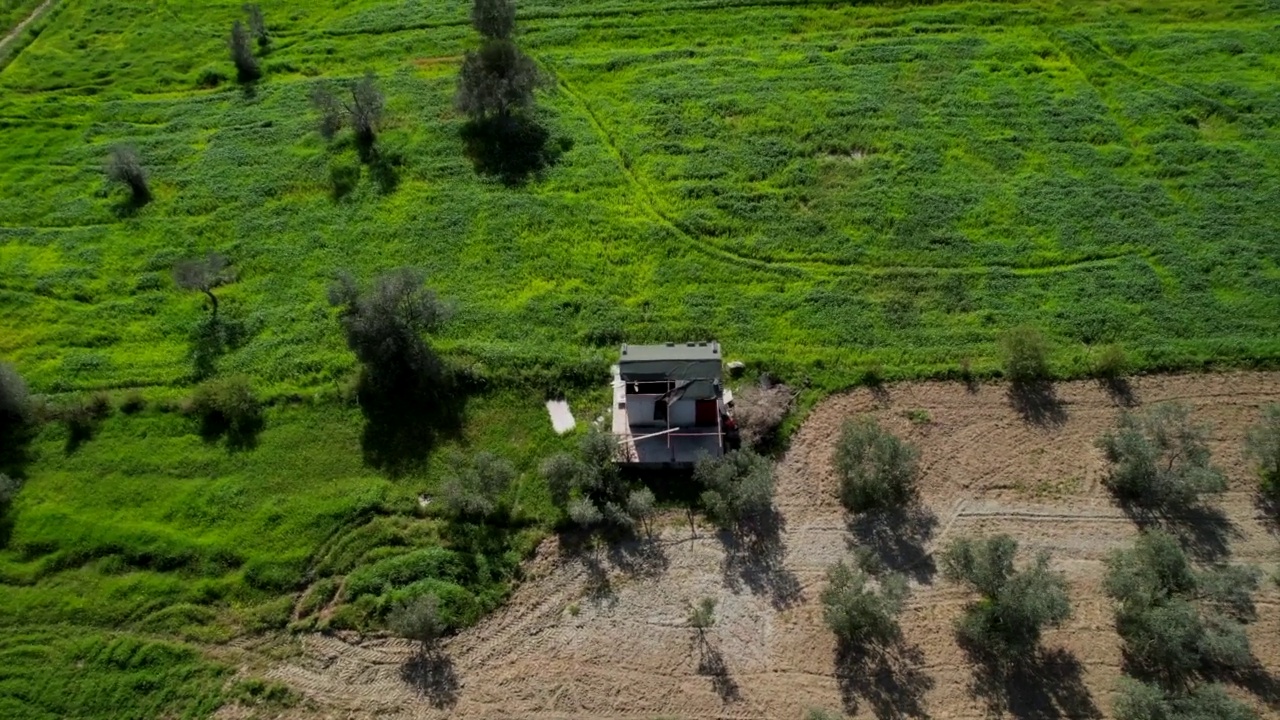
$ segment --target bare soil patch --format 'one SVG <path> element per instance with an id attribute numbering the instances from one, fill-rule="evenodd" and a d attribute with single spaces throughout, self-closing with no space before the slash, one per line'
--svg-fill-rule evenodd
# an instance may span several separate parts
<path id="1" fill-rule="evenodd" d="M 554 539 L 544 545 L 508 606 L 447 643 L 438 668 L 413 664 L 414 647 L 406 641 L 316 635 L 303 638 L 303 655 L 276 664 L 267 674 L 301 691 L 311 702 L 298 714 L 340 718 L 591 718 L 634 717 L 799 718 L 808 707 L 842 708 L 855 717 L 1016 718 L 1109 717 L 1122 659 L 1109 602 L 1101 590 L 1102 559 L 1136 535 L 1136 523 L 1115 506 L 1101 484 L 1106 465 L 1093 440 L 1114 423 L 1121 408 L 1115 394 L 1093 382 L 1072 382 L 1048 388 L 1051 413 L 1028 413 L 1003 385 L 909 384 L 833 397 L 816 408 L 796 436 L 780 468 L 777 504 L 781 518 L 777 544 L 737 549 L 708 527 L 692 532 L 682 514 L 669 516 L 653 541 L 632 541 L 584 557 L 563 555 Z M 935 575 L 932 550 L 957 535 L 1011 533 L 1025 550 L 1048 549 L 1068 577 L 1075 614 L 1066 627 L 1048 634 L 1042 655 L 1010 687 L 985 688 L 951 630 L 968 597 Z M 1231 374 L 1135 378 L 1126 402 L 1145 404 L 1176 399 L 1192 405 L 1196 419 L 1211 424 L 1214 459 L 1230 475 L 1231 489 L 1219 500 L 1220 519 L 1196 518 L 1187 540 L 1204 556 L 1275 570 L 1280 548 L 1269 520 L 1255 506 L 1252 479 L 1242 456 L 1243 436 L 1265 402 L 1280 402 L 1280 373 Z M 899 649 L 881 656 L 845 658 L 837 671 L 834 640 L 822 623 L 817 599 L 825 569 L 857 543 L 869 544 L 912 577 L 915 591 L 901 620 L 906 637 Z M 850 519 L 836 501 L 830 454 L 843 420 L 866 412 L 921 447 L 923 511 L 896 517 L 888 528 Z M 1258 619 L 1248 630 L 1264 676 L 1231 689 L 1271 718 L 1280 713 L 1275 680 L 1280 674 L 1280 592 L 1268 581 L 1258 596 Z M 718 599 L 717 622 L 702 646 L 685 623 L 689 605 L 705 595 Z"/>

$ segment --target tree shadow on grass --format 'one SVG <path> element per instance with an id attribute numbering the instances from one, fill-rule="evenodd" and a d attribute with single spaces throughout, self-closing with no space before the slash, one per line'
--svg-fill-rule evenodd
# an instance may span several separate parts
<path id="1" fill-rule="evenodd" d="M 230 351 L 243 345 L 249 334 L 248 330 L 244 322 L 234 317 L 228 317 L 225 313 L 218 315 L 203 315 L 193 328 L 189 341 L 188 356 L 192 363 L 192 376 L 194 381 L 202 381 L 216 374 L 216 361 Z"/>
<path id="2" fill-rule="evenodd" d="M 1000 716 L 1007 714 L 1019 720 L 1093 719 L 1103 717 L 1084 681 L 1084 668 L 1075 655 L 1063 649 L 1044 650 L 1036 649 L 1030 656 L 1013 658 L 998 658 L 962 640 L 962 646 L 974 664 L 973 677 L 970 687 L 971 694 L 985 703 L 989 715 Z"/>
<path id="3" fill-rule="evenodd" d="M 456 705 L 461 684 L 452 660 L 437 645 L 424 646 L 401 666 L 401 677 L 413 690 L 427 699 L 434 708 L 441 709 L 450 709 Z"/>
<path id="4" fill-rule="evenodd" d="M 365 421 L 361 442 L 365 463 L 396 477 L 421 467 L 434 447 L 442 438 L 455 437 L 460 433 L 467 397 L 457 384 L 446 378 L 433 385 L 424 382 L 392 383 L 377 388 L 368 382 L 366 373 L 362 373 L 357 395 Z"/>
<path id="5" fill-rule="evenodd" d="M 802 599 L 802 589 L 798 577 L 784 567 L 785 546 L 781 538 L 784 521 L 779 513 L 771 509 L 767 516 L 745 523 L 734 532 L 723 530 L 717 536 L 726 550 L 722 569 L 725 585 L 736 591 L 744 586 L 753 594 L 767 596 L 774 607 L 780 609 L 790 607 Z"/>
<path id="6" fill-rule="evenodd" d="M 704 632 L 698 632 L 694 641 L 699 653 L 698 674 L 709 677 L 713 688 L 723 703 L 731 703 L 741 699 L 740 688 L 729 673 L 723 654 L 710 641 Z"/>
<path id="7" fill-rule="evenodd" d="M 860 701 L 868 702 L 874 715 L 881 720 L 892 718 L 929 718 L 924 702 L 925 696 L 935 682 L 923 672 L 924 658 L 922 650 L 917 645 L 906 645 L 900 639 L 888 646 L 863 646 L 839 643 L 835 652 L 836 675 L 845 711 L 850 714 L 858 714 Z"/>
<path id="8" fill-rule="evenodd" d="M 466 150 L 477 173 L 495 177 L 508 186 L 519 186 L 556 163 L 561 155 L 572 146 L 566 139 L 553 142 L 549 131 L 533 118 L 514 115 L 505 117 L 494 117 L 466 123 L 460 131 Z"/>
<path id="9" fill-rule="evenodd" d="M 918 583 L 926 584 L 931 582 L 937 570 L 933 557 L 926 548 L 938 525 L 938 518 L 929 508 L 917 502 L 902 508 L 867 512 L 856 515 L 849 522 L 849 530 L 855 540 L 854 546 L 868 548 L 886 569 L 904 574 Z"/>
<path id="10" fill-rule="evenodd" d="M 1051 382 L 1040 380 L 1010 382 L 1008 389 L 1008 399 L 1012 407 L 1025 422 L 1043 427 L 1052 427 L 1062 425 L 1067 419 L 1067 412 L 1064 403 L 1058 398 L 1054 386 Z"/>

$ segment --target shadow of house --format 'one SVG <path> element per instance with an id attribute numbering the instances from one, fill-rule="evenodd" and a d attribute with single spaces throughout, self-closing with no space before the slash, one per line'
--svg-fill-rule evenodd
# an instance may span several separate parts
<path id="1" fill-rule="evenodd" d="M 1025 422 L 1042 427 L 1054 427 L 1063 424 L 1068 419 L 1065 404 L 1058 398 L 1053 383 L 1042 380 L 1017 380 L 1010 383 L 1008 390 L 1008 399 L 1012 407 Z"/>
<path id="2" fill-rule="evenodd" d="M 855 541 L 852 545 L 869 549 L 886 569 L 903 574 L 918 583 L 925 584 L 931 583 L 937 571 L 935 560 L 926 547 L 932 538 L 938 525 L 937 516 L 925 506 L 917 502 L 902 508 L 874 511 L 858 514 L 849 521 L 848 528 Z"/>
<path id="3" fill-rule="evenodd" d="M 929 718 L 925 705 L 925 696 L 934 685 L 934 681 L 923 672 L 924 658 L 922 650 L 917 645 L 907 645 L 899 640 L 887 646 L 863 647 L 840 643 L 835 650 L 836 677 L 845 711 L 851 714 L 858 714 L 862 702 L 866 701 L 875 717 L 883 720 L 894 718 Z"/>
<path id="4" fill-rule="evenodd" d="M 1029 657 L 1000 658 L 968 645 L 965 650 L 975 665 L 969 693 L 983 701 L 992 716 L 1008 715 L 1019 720 L 1051 720 L 1068 719 L 1077 720 L 1101 718 L 1101 713 L 1085 684 L 1083 666 L 1073 654 L 1063 649 L 1037 650 Z"/>
<path id="5" fill-rule="evenodd" d="M 427 699 L 432 706 L 438 709 L 452 709 L 457 703 L 461 682 L 452 661 L 438 646 L 425 646 L 402 665 L 400 673 L 402 679 L 416 692 Z"/>

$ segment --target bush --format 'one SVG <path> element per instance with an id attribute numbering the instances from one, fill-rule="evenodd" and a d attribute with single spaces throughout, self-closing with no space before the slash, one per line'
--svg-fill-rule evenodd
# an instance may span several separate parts
<path id="1" fill-rule="evenodd" d="M 540 471 L 547 482 L 553 499 L 558 505 L 565 508 L 572 521 L 584 527 L 588 527 L 604 521 L 617 525 L 631 525 L 635 519 L 630 513 L 633 492 L 617 465 L 618 447 L 615 437 L 608 433 L 592 430 L 580 440 L 578 457 L 563 453 L 550 457 L 542 464 Z"/>
<path id="2" fill-rule="evenodd" d="M 780 384 L 769 387 L 755 385 L 744 388 L 734 397 L 733 418 L 738 428 L 742 442 L 748 447 L 757 448 L 769 442 L 775 435 L 777 430 L 793 406 L 795 397 L 793 392 L 787 385 Z"/>
<path id="3" fill-rule="evenodd" d="M 1103 347 L 1093 364 L 1093 371 L 1096 377 L 1108 380 L 1115 380 L 1129 373 L 1130 365 L 1128 359 L 1121 346 L 1114 344 Z"/>
<path id="4" fill-rule="evenodd" d="M 501 496 L 506 493 L 517 477 L 517 472 L 510 462 L 492 453 L 482 452 L 469 459 L 458 456 L 451 461 L 452 472 L 444 484 L 442 493 L 447 511 L 452 515 L 486 517 L 496 514 L 501 508 Z"/>
<path id="5" fill-rule="evenodd" d="M 1280 500 L 1280 404 L 1270 404 L 1263 409 L 1261 421 L 1250 429 L 1246 442 L 1246 454 L 1254 462 L 1260 478 L 1262 493 L 1273 500 Z"/>
<path id="6" fill-rule="evenodd" d="M 1030 652 L 1038 644 L 1042 628 L 1060 626 L 1071 614 L 1064 575 L 1049 570 L 1050 554 L 1041 551 L 1027 569 L 1017 570 L 1013 566 L 1018 544 L 1006 534 L 979 539 L 961 538 L 946 548 L 941 559 L 943 574 L 948 580 L 963 582 L 982 595 L 982 600 L 969 606 L 957 629 L 962 639 L 982 651 L 1000 659 L 1007 659 Z"/>
<path id="7" fill-rule="evenodd" d="M 643 525 L 647 534 L 651 534 L 650 521 L 655 511 L 656 505 L 656 499 L 654 494 L 649 488 L 641 488 L 631 492 L 627 499 L 626 510 L 627 516 Z"/>
<path id="8" fill-rule="evenodd" d="M 11 443 L 16 444 L 17 437 L 25 433 L 33 417 L 31 399 L 27 385 L 14 366 L 8 363 L 0 362 L 0 448 L 9 447 Z"/>
<path id="9" fill-rule="evenodd" d="M 1118 431 L 1103 436 L 1098 443 L 1113 466 L 1104 483 L 1121 501 L 1145 507 L 1181 508 L 1191 506 L 1205 493 L 1219 493 L 1226 489 L 1226 480 L 1222 472 L 1210 464 L 1210 453 L 1206 443 L 1208 428 L 1191 423 L 1187 407 L 1178 403 L 1163 403 L 1142 414 L 1123 413 Z"/>
<path id="10" fill-rule="evenodd" d="M 242 83 L 252 82 L 260 78 L 261 74 L 259 64 L 253 53 L 250 32 L 240 20 L 235 20 L 228 41 L 228 46 L 233 63 L 236 67 L 238 81 Z"/>
<path id="11" fill-rule="evenodd" d="M 840 499 L 852 513 L 903 505 L 913 498 L 916 490 L 915 485 L 918 475 L 918 450 L 880 427 L 872 418 L 845 422 L 835 451 L 834 462 L 840 484 Z"/>
<path id="12" fill-rule="evenodd" d="M 1108 559 L 1104 586 L 1108 595 L 1117 601 L 1116 625 L 1129 657 L 1141 667 L 1173 677 L 1179 677 L 1205 666 L 1243 668 L 1253 661 L 1243 626 L 1231 615 L 1244 616 L 1252 614 L 1252 592 L 1256 590 L 1260 574 L 1253 568 L 1221 568 L 1198 572 L 1191 565 L 1176 539 L 1160 530 L 1141 534 L 1132 549 L 1116 551 Z"/>
<path id="13" fill-rule="evenodd" d="M 579 497 L 570 501 L 567 508 L 567 514 L 574 523 L 584 528 L 588 528 L 601 523 L 604 518 L 602 511 L 590 500 L 584 497 Z"/>
<path id="14" fill-rule="evenodd" d="M 710 597 L 704 597 L 695 605 L 691 605 L 687 621 L 690 627 L 698 631 L 700 634 L 713 627 L 716 621 L 715 613 L 716 601 Z"/>
<path id="15" fill-rule="evenodd" d="M 771 460 L 746 449 L 729 452 L 719 458 L 705 457 L 699 459 L 694 469 L 694 480 L 706 488 L 700 498 L 712 520 L 724 529 L 737 528 L 747 523 L 764 520 L 771 511 L 774 493 L 774 475 Z"/>
<path id="16" fill-rule="evenodd" d="M 840 641 L 847 643 L 889 643 L 900 635 L 897 617 L 909 592 L 906 580 L 901 575 L 891 574 L 881 580 L 878 592 L 869 585 L 869 576 L 861 570 L 851 568 L 842 561 L 830 567 L 827 573 L 827 586 L 821 593 L 824 620 Z"/>
<path id="17" fill-rule="evenodd" d="M 120 405 L 120 410 L 127 415 L 135 414 L 142 411 L 146 406 L 146 401 L 139 390 L 134 389 L 127 392 Z"/>
<path id="18" fill-rule="evenodd" d="M 1048 362 L 1050 351 L 1047 341 L 1039 330 L 1029 326 L 1019 326 L 1010 330 L 1003 335 L 1000 341 L 1005 377 L 1016 383 L 1027 383 L 1045 380 L 1050 377 Z"/>
<path id="19" fill-rule="evenodd" d="M 138 206 L 149 201 L 151 197 L 147 175 L 138 152 L 134 147 L 125 145 L 112 148 L 106 164 L 105 173 L 108 181 L 118 183 L 129 189 L 132 201 Z"/>
<path id="20" fill-rule="evenodd" d="M 241 375 L 207 381 L 198 386 L 189 403 L 189 411 L 201 421 L 201 435 L 208 439 L 214 439 L 225 434 L 232 446 L 244 446 L 253 444 L 263 424 L 262 408 L 247 379 Z"/>
<path id="21" fill-rule="evenodd" d="M 444 632 L 446 628 L 441 616 L 437 596 L 430 594 L 423 594 L 396 606 L 388 615 L 387 625 L 394 634 L 404 638 L 418 641 L 425 646 L 434 643 Z"/>

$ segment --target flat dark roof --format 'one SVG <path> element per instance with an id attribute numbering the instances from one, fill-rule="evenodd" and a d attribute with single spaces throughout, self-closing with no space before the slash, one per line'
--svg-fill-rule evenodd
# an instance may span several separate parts
<path id="1" fill-rule="evenodd" d="M 721 354 L 718 342 L 711 341 L 707 342 L 694 342 L 647 345 L 636 345 L 626 344 L 622 345 L 620 360 L 624 363 L 631 361 L 659 361 L 670 360 L 679 361 L 702 360 L 721 360 Z"/>

